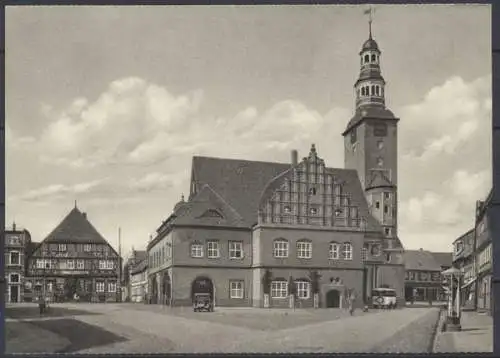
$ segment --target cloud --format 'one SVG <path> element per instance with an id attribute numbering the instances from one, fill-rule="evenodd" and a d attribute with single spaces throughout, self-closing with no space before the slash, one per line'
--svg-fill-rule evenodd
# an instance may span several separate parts
<path id="1" fill-rule="evenodd" d="M 6 146 L 8 150 L 27 150 L 35 146 L 36 140 L 34 137 L 28 136 L 21 136 L 17 133 L 10 127 L 7 122 L 5 125 L 5 136 Z"/>
<path id="2" fill-rule="evenodd" d="M 170 174 L 166 174 L 155 172 L 146 175 L 140 178 L 136 179 L 131 179 L 129 182 L 129 188 L 133 191 L 144 191 L 148 192 L 155 191 L 164 191 L 170 188 L 176 184 L 176 177 Z"/>
<path id="3" fill-rule="evenodd" d="M 69 185 L 59 184 L 54 184 L 39 188 L 30 190 L 20 195 L 11 197 L 10 200 L 16 200 L 32 202 L 37 201 L 50 201 L 58 199 L 70 197 L 73 195 L 86 194 L 97 189 L 97 188 L 102 186 L 106 181 L 106 179 L 99 179 L 101 180 L 96 180 Z"/>

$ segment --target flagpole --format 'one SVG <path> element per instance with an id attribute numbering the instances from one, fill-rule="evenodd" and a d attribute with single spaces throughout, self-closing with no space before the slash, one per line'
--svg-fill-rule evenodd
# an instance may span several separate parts
<path id="1" fill-rule="evenodd" d="M 119 227 L 118 230 L 118 247 L 119 259 L 118 257 L 119 269 L 118 281 L 119 293 L 118 302 L 121 302 L 123 293 L 122 292 L 122 259 L 121 240 L 121 227 Z"/>

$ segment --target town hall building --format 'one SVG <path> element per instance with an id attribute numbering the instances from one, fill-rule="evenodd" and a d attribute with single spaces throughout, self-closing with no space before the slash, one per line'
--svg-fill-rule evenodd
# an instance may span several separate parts
<path id="1" fill-rule="evenodd" d="M 155 237 L 148 243 L 148 291 L 150 302 L 173 305 L 191 305 L 195 293 L 208 293 L 216 306 L 293 307 L 343 307 L 348 297 L 355 297 L 355 305 L 360 306 L 367 302 L 373 288 L 382 287 L 395 289 L 399 304 L 404 304 L 404 288 L 405 270 L 402 244 L 398 237 L 397 176 L 397 128 L 399 119 L 385 106 L 385 82 L 380 69 L 381 52 L 371 33 L 370 25 L 370 34 L 360 50 L 360 74 L 355 84 L 356 106 L 354 115 L 342 134 L 345 146 L 345 168 L 332 168 L 322 159 L 321 148 L 312 144 L 309 153 L 300 160 L 296 151 L 292 151 L 289 163 L 264 162 L 194 156 L 192 163 L 189 197 L 176 205 L 172 213 L 157 230 Z"/>

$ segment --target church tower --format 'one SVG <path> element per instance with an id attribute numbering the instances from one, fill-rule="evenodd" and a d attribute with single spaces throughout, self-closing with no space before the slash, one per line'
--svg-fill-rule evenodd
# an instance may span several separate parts
<path id="1" fill-rule="evenodd" d="M 397 203 L 397 125 L 399 120 L 386 106 L 386 83 L 381 72 L 381 52 L 377 42 L 373 39 L 371 26 L 372 21 L 370 16 L 369 27 L 369 37 L 364 43 L 359 54 L 360 58 L 360 74 L 354 85 L 355 95 L 355 113 L 343 133 L 345 148 L 345 169 L 356 169 L 363 188 L 372 214 L 384 229 L 384 236 L 388 239 L 388 247 L 398 246 L 397 234 L 397 216 L 398 212 Z"/>

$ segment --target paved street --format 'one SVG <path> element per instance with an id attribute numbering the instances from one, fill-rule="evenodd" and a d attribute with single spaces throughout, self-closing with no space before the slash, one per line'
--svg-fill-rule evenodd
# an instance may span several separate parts
<path id="1" fill-rule="evenodd" d="M 438 316 L 438 308 L 415 308 L 390 311 L 372 311 L 365 313 L 359 311 L 352 317 L 344 310 L 335 309 L 307 310 L 270 310 L 246 308 L 219 308 L 213 313 L 193 313 L 191 309 L 138 304 L 59 304 L 52 307 L 61 313 L 60 318 L 54 313 L 44 318 L 23 315 L 19 312 L 7 314 L 7 328 L 22 324 L 39 331 L 47 332 L 43 351 L 52 352 L 105 353 L 174 352 L 180 353 L 225 352 L 428 352 L 432 344 L 433 332 Z M 35 346 L 31 348 L 19 346 L 20 341 L 13 338 L 7 344 L 8 352 L 17 352 L 19 347 L 24 352 L 41 350 Z M 66 310 L 74 315 L 62 314 Z"/>

